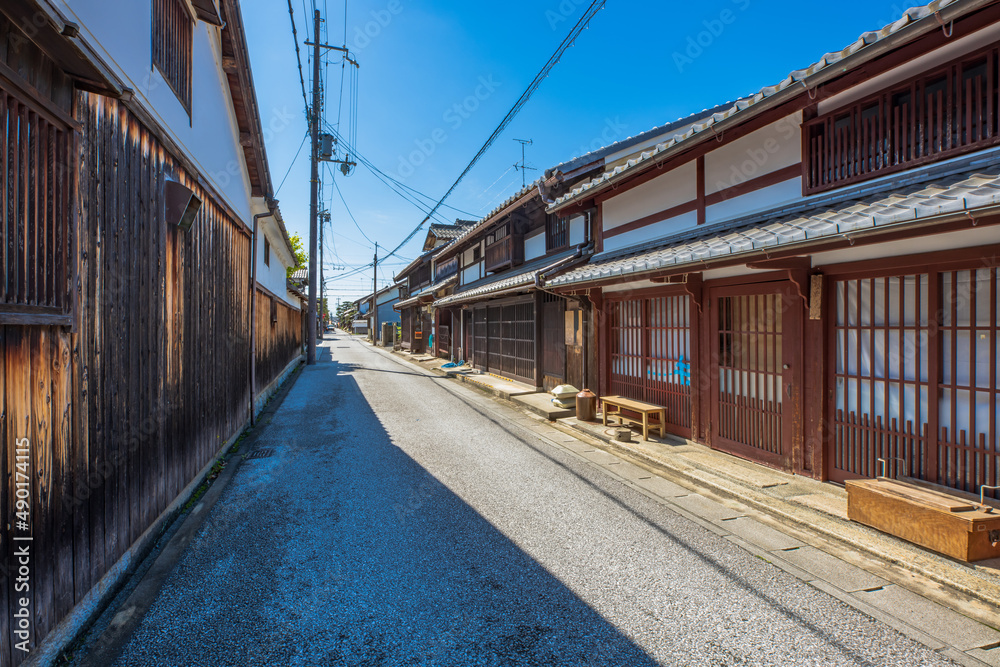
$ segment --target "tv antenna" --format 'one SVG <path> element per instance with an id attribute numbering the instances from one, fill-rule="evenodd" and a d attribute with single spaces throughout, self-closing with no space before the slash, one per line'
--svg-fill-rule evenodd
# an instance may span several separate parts
<path id="1" fill-rule="evenodd" d="M 525 145 L 533 145 L 533 141 L 529 139 L 512 139 L 521 144 L 522 154 L 522 159 L 520 163 L 515 163 L 514 168 L 522 173 L 522 190 L 526 185 L 526 177 L 525 170 L 537 170 L 534 167 L 526 165 L 525 156 Z"/>

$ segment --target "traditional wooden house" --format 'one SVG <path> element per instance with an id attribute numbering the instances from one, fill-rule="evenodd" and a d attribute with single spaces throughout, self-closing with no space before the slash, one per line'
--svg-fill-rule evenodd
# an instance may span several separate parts
<path id="1" fill-rule="evenodd" d="M 545 277 L 585 261 L 595 250 L 595 208 L 583 208 L 565 213 L 546 213 L 546 205 L 573 185 L 607 168 L 640 149 L 653 147 L 664 135 L 681 127 L 673 123 L 621 141 L 546 170 L 544 177 L 519 191 L 479 221 L 469 226 L 453 243 L 439 249 L 434 256 L 438 282 L 446 276 L 457 276 L 446 294 L 429 303 L 438 327 L 446 335 L 438 336 L 437 355 L 468 361 L 479 369 L 548 390 L 566 382 L 581 387 L 596 383 L 596 369 L 586 361 L 586 312 L 579 297 L 568 297 L 543 288 Z"/>
<path id="2" fill-rule="evenodd" d="M 596 254 L 589 263 L 546 280 L 545 288 L 581 299 L 594 313 L 599 393 L 625 396 L 665 406 L 670 431 L 745 458 L 817 478 L 839 481 L 878 474 L 880 458 L 903 474 L 967 491 L 998 483 L 1000 472 L 1000 335 L 1000 225 L 1000 137 L 998 72 L 1000 68 L 1000 3 L 957 0 L 909 10 L 900 19 L 708 118 L 693 117 L 691 127 L 621 162 L 555 200 L 546 211 L 561 217 L 596 209 Z"/>
<path id="3" fill-rule="evenodd" d="M 583 217 L 570 224 L 568 219 L 546 215 L 542 192 L 543 181 L 539 180 L 514 195 L 434 255 L 435 266 L 455 284 L 451 294 L 432 301 L 438 325 L 448 335 L 439 337 L 437 352 L 443 356 L 461 358 L 482 370 L 540 387 L 544 384 L 561 384 L 566 375 L 565 347 L 563 339 L 566 298 L 536 290 L 536 277 L 542 273 L 585 258 L 584 248 L 588 243 L 587 223 Z M 558 331 L 558 340 L 547 346 L 541 341 L 547 322 L 550 331 Z M 545 308 L 544 303 L 556 304 Z"/>
<path id="4" fill-rule="evenodd" d="M 253 214 L 258 221 L 255 237 L 255 261 L 253 281 L 256 285 L 255 326 L 252 331 L 255 353 L 253 376 L 255 410 L 259 411 L 293 368 L 303 352 L 306 320 L 303 309 L 307 307 L 306 295 L 289 278 L 288 269 L 297 265 L 292 244 L 275 201 L 270 208 L 264 198 L 255 198 Z"/>
<path id="5" fill-rule="evenodd" d="M 29 653 L 43 663 L 95 614 L 139 561 L 179 505 L 177 499 L 251 421 L 255 396 L 297 358 L 301 335 L 295 307 L 255 260 L 254 229 L 264 220 L 257 256 L 267 252 L 276 276 L 288 250 L 273 201 L 238 0 L 108 0 L 10 0 L 0 5 L 0 306 L 0 441 L 9 453 L 17 445 L 25 454 L 0 458 L 0 516 L 10 522 L 19 499 L 29 501 L 24 522 L 4 534 L 0 610 L 0 664 L 20 664 Z M 27 589 L 14 588 L 11 536 L 32 536 Z"/>
<path id="6" fill-rule="evenodd" d="M 369 294 L 361 300 L 365 305 L 364 309 L 365 317 L 368 321 L 367 331 L 380 339 L 384 323 L 396 325 L 400 324 L 400 313 L 394 307 L 399 300 L 404 284 L 400 282 L 383 288 L 375 294 Z M 373 295 L 377 308 L 373 308 Z M 375 315 L 377 315 L 377 325 L 375 325 Z"/>
<path id="7" fill-rule="evenodd" d="M 434 353 L 433 341 L 451 337 L 447 324 L 443 330 L 436 326 L 433 310 L 430 305 L 437 297 L 446 293 L 456 281 L 457 263 L 435 263 L 435 255 L 443 247 L 451 243 L 473 223 L 458 219 L 454 225 L 432 223 L 429 227 L 424 241 L 422 253 L 393 278 L 400 286 L 399 300 L 391 306 L 400 313 L 401 335 L 400 344 L 402 349 L 414 352 Z M 439 333 L 435 339 L 435 330 Z"/>

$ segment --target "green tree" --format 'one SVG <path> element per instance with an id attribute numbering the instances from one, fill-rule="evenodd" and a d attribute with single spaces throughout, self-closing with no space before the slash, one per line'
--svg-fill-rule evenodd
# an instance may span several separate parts
<path id="1" fill-rule="evenodd" d="M 287 268 L 288 277 L 291 277 L 294 272 L 305 267 L 308 263 L 308 255 L 304 248 L 303 241 L 297 233 L 290 236 L 290 240 L 296 262 L 294 266 Z"/>

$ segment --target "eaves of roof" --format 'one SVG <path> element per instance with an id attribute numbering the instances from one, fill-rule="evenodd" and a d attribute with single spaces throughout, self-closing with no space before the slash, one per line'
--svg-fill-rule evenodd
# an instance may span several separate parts
<path id="1" fill-rule="evenodd" d="M 448 245 L 442 248 L 436 249 L 435 258 L 439 260 L 447 256 L 458 249 L 462 242 L 494 222 L 501 216 L 530 199 L 534 194 L 540 197 L 537 190 L 542 182 L 541 177 L 510 197 L 475 224 L 469 227 Z"/>
<path id="2" fill-rule="evenodd" d="M 234 112 L 239 127 L 240 139 L 251 183 L 252 197 L 273 197 L 272 185 L 266 154 L 260 117 L 251 69 L 248 49 L 238 0 L 220 0 L 219 7 L 224 25 L 221 34 L 222 67 L 228 82 Z"/>
<path id="3" fill-rule="evenodd" d="M 411 297 L 393 304 L 394 309 L 398 310 L 407 307 L 421 303 L 428 303 L 434 300 L 434 296 L 436 292 L 446 288 L 451 284 L 457 281 L 457 275 L 453 275 L 435 284 L 415 295 Z"/>
<path id="4" fill-rule="evenodd" d="M 73 15 L 68 15 L 51 0 L 22 0 L 17 2 L 0 2 L 0 12 L 7 17 L 14 26 L 21 26 L 28 29 L 27 35 L 34 44 L 64 72 L 73 79 L 79 88 L 111 97 L 121 97 L 126 85 L 108 67 L 97 54 L 99 50 L 92 47 L 82 37 Z M 16 48 L 16 41 L 10 39 L 10 48 Z"/>
<path id="5" fill-rule="evenodd" d="M 433 257 L 440 248 L 436 248 L 421 253 L 408 265 L 394 275 L 394 280 L 401 283 L 401 278 L 427 260 Z"/>
<path id="6" fill-rule="evenodd" d="M 638 145 L 666 133 L 683 128 L 688 125 L 731 107 L 735 102 L 728 102 L 678 119 L 669 123 L 649 129 L 637 135 L 616 142 L 579 156 L 546 170 L 546 176 L 557 174 L 569 175 L 579 168 L 605 160 L 608 156 Z"/>
<path id="7" fill-rule="evenodd" d="M 492 276 L 470 284 L 464 290 L 435 301 L 435 307 L 445 306 L 486 297 L 496 296 L 500 293 L 508 292 L 534 285 L 536 275 L 573 257 L 576 253 L 576 249 L 572 249 L 551 257 L 544 257 L 507 272 L 500 276 Z"/>
<path id="8" fill-rule="evenodd" d="M 926 5 L 906 10 L 901 18 L 876 31 L 866 32 L 842 50 L 825 54 L 820 60 L 805 68 L 793 71 L 784 79 L 776 84 L 765 87 L 752 96 L 745 98 L 693 125 L 685 132 L 678 134 L 594 179 L 577 186 L 551 203 L 547 210 L 552 212 L 598 193 L 706 140 L 719 136 L 727 128 L 744 122 L 772 108 L 776 107 L 856 68 L 892 49 L 990 3 L 994 0 L 936 0 Z"/>
<path id="9" fill-rule="evenodd" d="M 588 264 L 566 272 L 547 281 L 547 285 L 554 288 L 629 278 L 641 280 L 645 275 L 688 267 L 699 271 L 706 268 L 706 264 L 758 255 L 763 251 L 769 252 L 801 247 L 805 253 L 811 246 L 835 239 L 882 229 L 922 225 L 958 214 L 974 216 L 995 211 L 1000 205 L 1000 155 L 993 150 L 991 163 L 971 170 L 934 177 L 902 187 L 891 179 L 880 192 L 870 192 L 863 196 L 829 203 L 810 201 L 811 207 L 794 212 L 780 211 L 763 218 L 751 217 L 706 229 L 695 238 L 690 232 L 659 241 L 658 245 L 646 244 L 595 255 Z"/>

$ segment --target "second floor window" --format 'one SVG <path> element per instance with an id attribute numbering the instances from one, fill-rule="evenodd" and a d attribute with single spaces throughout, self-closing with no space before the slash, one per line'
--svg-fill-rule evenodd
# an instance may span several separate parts
<path id="1" fill-rule="evenodd" d="M 568 245 L 569 235 L 569 225 L 568 218 L 564 217 L 550 216 L 547 221 L 546 230 L 546 247 L 549 252 L 564 248 Z"/>
<path id="2" fill-rule="evenodd" d="M 188 112 L 191 113 L 191 95 L 193 20 L 183 0 L 153 0 L 152 44 L 153 64 L 161 73 Z"/>
<path id="3" fill-rule="evenodd" d="M 984 51 L 969 55 L 914 79 L 890 87 L 877 94 L 807 122 L 804 126 L 807 162 L 804 183 L 805 194 L 811 194 L 998 144 L 997 91 L 998 45 L 994 45 Z"/>
<path id="4" fill-rule="evenodd" d="M 270 266 L 270 243 L 266 237 L 264 240 L 264 252 L 263 256 L 265 265 Z"/>

